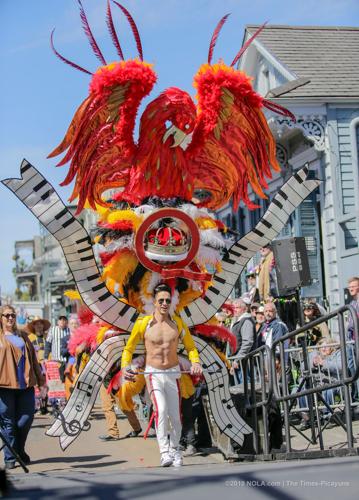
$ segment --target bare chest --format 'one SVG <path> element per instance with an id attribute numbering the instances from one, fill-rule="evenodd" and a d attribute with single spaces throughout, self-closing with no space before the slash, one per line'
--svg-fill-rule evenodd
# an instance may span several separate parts
<path id="1" fill-rule="evenodd" d="M 179 335 L 178 331 L 176 327 L 172 325 L 167 323 L 161 324 L 156 324 L 147 329 L 145 336 L 145 343 L 150 343 L 156 345 L 164 345 L 168 344 L 177 343 Z"/>

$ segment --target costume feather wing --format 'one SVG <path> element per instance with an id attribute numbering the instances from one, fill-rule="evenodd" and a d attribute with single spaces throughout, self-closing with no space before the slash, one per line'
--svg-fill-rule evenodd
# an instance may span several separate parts
<path id="1" fill-rule="evenodd" d="M 49 157 L 57 156 L 67 150 L 65 156 L 57 166 L 61 166 L 70 161 L 70 166 L 67 176 L 61 185 L 67 185 L 75 178 L 75 185 L 70 200 L 78 199 L 78 208 L 77 213 L 81 211 L 87 201 L 91 207 L 95 209 L 95 204 L 104 204 L 100 194 L 107 189 L 126 186 L 128 182 L 128 176 L 132 161 L 137 149 L 133 136 L 136 115 L 140 104 L 143 98 L 151 92 L 157 76 L 149 64 L 136 60 L 127 60 L 103 66 L 94 74 L 91 82 L 89 95 L 77 110 L 66 134 L 60 145 L 51 153 Z"/>
<path id="2" fill-rule="evenodd" d="M 246 74 L 222 63 L 211 65 L 207 64 L 202 66 L 193 81 L 198 93 L 198 120 L 191 144 L 187 150 L 188 159 L 192 164 L 192 169 L 195 179 L 195 189 L 203 189 L 211 193 L 211 199 L 203 203 L 209 208 L 216 209 L 232 199 L 235 209 L 238 204 L 242 199 L 250 209 L 257 207 L 248 199 L 248 184 L 259 197 L 266 198 L 263 189 L 267 188 L 266 178 L 271 178 L 271 167 L 275 170 L 280 170 L 275 155 L 275 142 L 262 111 L 268 102 L 253 90 L 250 79 Z M 283 108 L 277 107 L 276 111 L 293 116 Z"/>

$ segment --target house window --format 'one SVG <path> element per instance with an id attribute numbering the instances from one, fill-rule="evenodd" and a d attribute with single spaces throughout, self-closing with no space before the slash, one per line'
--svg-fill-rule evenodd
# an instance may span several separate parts
<path id="1" fill-rule="evenodd" d="M 343 232 L 344 240 L 344 245 L 346 250 L 352 249 L 358 247 L 358 240 L 356 226 L 356 222 L 355 218 L 353 218 L 349 220 L 340 224 L 340 226 Z"/>

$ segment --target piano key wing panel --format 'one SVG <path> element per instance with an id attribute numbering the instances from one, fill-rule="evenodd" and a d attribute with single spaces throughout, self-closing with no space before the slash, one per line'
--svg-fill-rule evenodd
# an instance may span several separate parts
<path id="1" fill-rule="evenodd" d="M 222 271 L 217 273 L 213 277 L 213 286 L 209 288 L 205 295 L 189 304 L 181 313 L 182 318 L 190 327 L 204 322 L 202 317 L 206 315 L 206 321 L 212 318 L 217 311 L 223 304 L 230 294 L 236 281 L 248 262 L 259 249 L 272 241 L 284 227 L 293 212 L 308 195 L 320 185 L 320 180 L 307 180 L 308 168 L 303 168 L 292 176 L 282 187 L 273 199 L 266 212 L 255 228 L 235 243 L 227 251 L 222 260 Z M 199 309 L 202 314 L 197 314 Z"/>
<path id="2" fill-rule="evenodd" d="M 108 290 L 100 274 L 94 255 L 90 238 L 86 230 L 63 203 L 54 189 L 34 167 L 24 159 L 20 167 L 21 179 L 6 179 L 1 182 L 17 196 L 42 224 L 57 240 L 62 248 L 69 267 L 73 275 L 82 299 L 91 310 L 105 322 L 112 324 L 126 331 L 131 331 L 132 327 L 138 316 L 136 309 L 122 302 Z"/>

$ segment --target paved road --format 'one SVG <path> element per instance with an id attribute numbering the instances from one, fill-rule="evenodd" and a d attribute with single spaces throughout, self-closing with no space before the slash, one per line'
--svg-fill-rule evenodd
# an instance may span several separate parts
<path id="1" fill-rule="evenodd" d="M 348 458 L 295 462 L 239 464 L 220 464 L 186 465 L 178 470 L 172 468 L 164 469 L 157 467 L 142 469 L 138 468 L 108 472 L 98 471 L 53 472 L 37 473 L 29 475 L 17 475 L 14 480 L 13 498 L 46 500 L 51 498 L 102 499 L 143 499 L 172 500 L 195 499 L 199 500 L 251 498 L 256 499 L 271 498 L 287 500 L 328 499 L 353 500 L 358 497 L 359 475 L 358 458 Z"/>
<path id="2" fill-rule="evenodd" d="M 44 417 L 36 418 L 28 443 L 28 451 L 32 459 L 29 474 L 24 474 L 19 466 L 9 475 L 12 483 L 11 498 L 32 499 L 76 498 L 89 500 L 96 499 L 167 499 L 176 500 L 209 499 L 224 500 L 241 498 L 307 499 L 316 500 L 320 498 L 342 500 L 357 498 L 359 483 L 359 457 L 353 457 L 299 461 L 250 463 L 226 463 L 220 454 L 201 455 L 185 459 L 185 464 L 179 471 L 173 468 L 161 469 L 158 465 L 158 452 L 156 440 L 150 438 L 145 441 L 141 438 L 127 439 L 109 443 L 102 443 L 97 436 L 105 431 L 103 418 L 98 409 L 93 414 L 91 429 L 79 437 L 67 451 L 61 452 L 57 439 L 44 436 L 44 432 L 51 420 Z M 121 419 L 119 423 L 121 434 L 125 435 L 129 429 L 127 422 Z"/>

